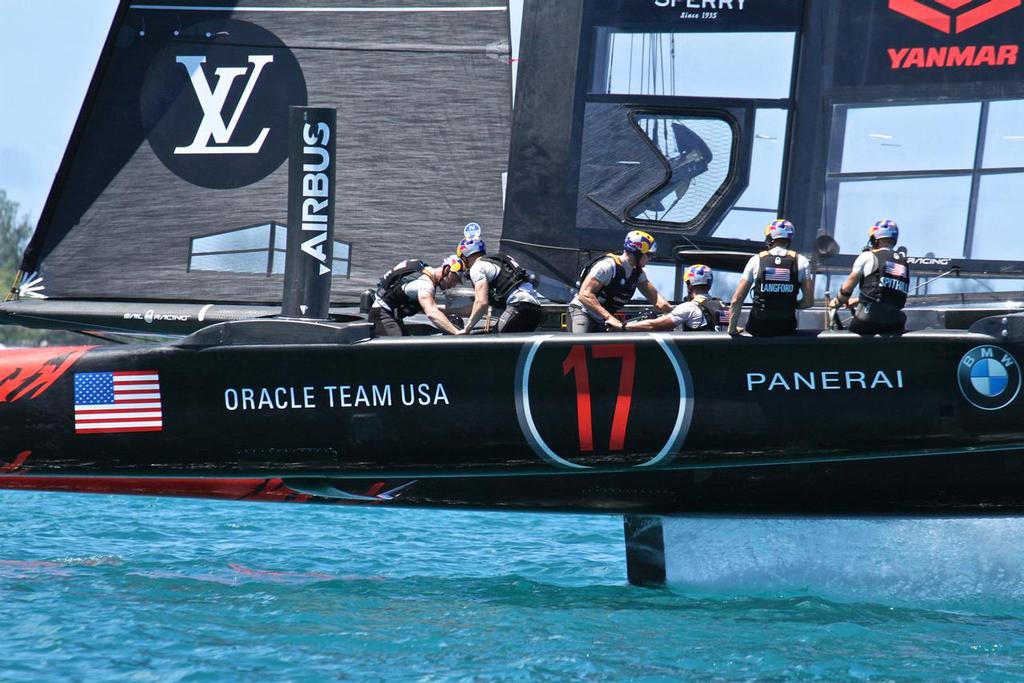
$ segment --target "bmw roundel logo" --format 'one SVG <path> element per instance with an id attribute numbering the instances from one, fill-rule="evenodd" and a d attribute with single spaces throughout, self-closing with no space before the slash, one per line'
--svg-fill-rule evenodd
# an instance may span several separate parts
<path id="1" fill-rule="evenodd" d="M 961 358 L 958 368 L 958 381 L 961 392 L 968 402 L 978 408 L 985 410 L 998 410 L 1010 404 L 1018 395 L 1021 385 L 1021 371 L 1016 359 L 1008 352 L 998 346 L 984 345 L 975 347 L 969 351 Z"/>

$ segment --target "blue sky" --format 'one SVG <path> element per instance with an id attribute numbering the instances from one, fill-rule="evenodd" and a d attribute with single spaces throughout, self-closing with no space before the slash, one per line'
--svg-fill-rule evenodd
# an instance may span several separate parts
<path id="1" fill-rule="evenodd" d="M 4 100 L 0 110 L 0 189 L 20 205 L 20 214 L 28 214 L 34 223 L 38 218 L 65 148 L 117 5 L 117 0 L 0 0 L 0 91 Z"/>

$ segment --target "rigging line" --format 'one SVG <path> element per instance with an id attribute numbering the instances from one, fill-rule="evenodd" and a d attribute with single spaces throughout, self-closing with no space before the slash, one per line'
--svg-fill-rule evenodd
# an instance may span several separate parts
<path id="1" fill-rule="evenodd" d="M 683 198 L 676 191 L 676 199 L 672 203 L 665 211 L 664 215 L 667 216 Z"/>
<path id="2" fill-rule="evenodd" d="M 612 93 L 612 73 L 615 63 L 615 49 L 617 41 L 614 33 L 609 33 L 608 38 L 609 48 L 607 60 L 605 65 L 606 71 L 606 81 L 605 93 Z"/>
<path id="3" fill-rule="evenodd" d="M 546 249 L 550 249 L 575 252 L 579 252 L 581 249 L 574 247 L 564 247 L 546 244 L 534 243 L 511 239 L 503 238 L 499 241 L 503 242 Z"/>
<path id="4" fill-rule="evenodd" d="M 658 147 L 662 152 L 669 164 L 669 175 L 666 184 L 671 183 L 672 179 L 672 175 L 669 144 L 668 129 L 668 122 L 667 117 L 660 117 L 655 120 L 656 133 L 659 137 L 658 142 Z M 663 220 L 668 214 L 668 210 L 663 210 L 658 216 L 658 220 Z M 661 130 L 657 132 L 659 122 Z"/>
<path id="5" fill-rule="evenodd" d="M 635 42 L 636 34 L 630 34 L 630 46 L 628 76 L 627 91 L 625 92 L 632 94 L 633 92 L 632 88 L 633 70 L 633 57 L 635 50 Z"/>
<path id="6" fill-rule="evenodd" d="M 641 34 L 641 42 L 639 55 L 640 57 L 639 73 L 640 79 L 639 85 L 641 94 L 646 92 L 646 81 L 647 69 L 645 61 L 646 60 L 647 42 L 647 34 Z"/>
<path id="7" fill-rule="evenodd" d="M 160 11 L 212 11 L 235 12 L 288 12 L 311 13 L 416 13 L 437 12 L 441 13 L 462 12 L 508 12 L 507 6 L 458 7 L 403 7 L 389 8 L 367 7 L 338 8 L 330 7 L 273 7 L 245 6 L 185 6 L 134 4 L 129 6 L 130 9 Z"/>
<path id="8" fill-rule="evenodd" d="M 110 337 L 95 331 L 76 330 L 71 332 L 81 335 L 106 341 L 117 344 L 122 344 L 122 345 L 131 343 L 135 340 L 124 340 Z"/>
<path id="9" fill-rule="evenodd" d="M 659 34 L 658 49 L 660 67 L 661 81 L 661 94 L 663 95 L 667 94 L 666 81 L 665 55 L 664 44 L 664 34 Z"/>
<path id="10" fill-rule="evenodd" d="M 660 34 L 651 37 L 649 48 L 650 72 L 650 92 L 656 96 L 658 93 L 658 70 L 657 47 L 660 38 Z"/>
<path id="11" fill-rule="evenodd" d="M 13 282 L 3 301 L 6 302 L 13 301 L 18 299 L 18 289 L 21 283 L 24 273 L 23 271 L 19 270 L 15 273 Z"/>
<path id="12" fill-rule="evenodd" d="M 956 266 L 931 279 L 921 283 L 909 290 L 914 293 L 916 290 L 951 274 L 955 274 L 959 276 L 960 270 L 960 266 Z"/>
<path id="13" fill-rule="evenodd" d="M 676 34 L 672 32 L 669 37 L 670 41 L 670 59 L 671 81 L 670 80 L 671 95 L 675 97 L 676 91 L 676 75 L 675 71 L 676 67 L 676 45 L 675 40 Z"/>
<path id="14" fill-rule="evenodd" d="M 679 236 L 680 237 L 687 242 L 693 247 L 695 251 L 699 251 L 701 252 L 706 250 L 701 246 L 695 242 L 686 235 L 681 233 Z"/>

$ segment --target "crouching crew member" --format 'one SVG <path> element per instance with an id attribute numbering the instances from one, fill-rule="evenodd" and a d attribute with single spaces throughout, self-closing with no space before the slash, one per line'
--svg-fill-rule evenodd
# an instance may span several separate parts
<path id="1" fill-rule="evenodd" d="M 649 331 L 724 331 L 728 325 L 728 313 L 720 299 L 710 296 L 710 291 L 713 281 L 713 270 L 704 264 L 695 264 L 685 270 L 683 280 L 687 287 L 688 300 L 674 307 L 671 312 L 657 318 L 626 323 L 626 330 Z"/>
<path id="2" fill-rule="evenodd" d="M 536 330 L 541 320 L 541 306 L 535 295 L 529 273 L 510 257 L 502 254 L 487 255 L 485 242 L 472 236 L 461 241 L 457 248 L 457 255 L 465 261 L 474 290 L 474 301 L 470 316 L 460 334 L 467 334 L 485 313 L 488 306 L 501 311 L 497 325 L 498 332 L 530 332 Z"/>
<path id="3" fill-rule="evenodd" d="M 896 222 L 889 219 L 882 219 L 869 228 L 869 250 L 862 252 L 853 265 L 852 271 L 841 287 L 836 298 L 829 304 L 835 307 L 844 305 L 854 310 L 854 315 L 849 324 L 849 330 L 858 334 L 899 333 L 904 332 L 906 316 L 903 310 L 909 290 L 910 280 L 910 269 L 905 255 L 894 250 L 899 232 Z M 853 291 L 859 285 L 860 289 L 859 298 L 851 298 Z"/>
<path id="4" fill-rule="evenodd" d="M 613 315 L 630 301 L 638 288 L 659 312 L 669 312 L 673 308 L 646 276 L 643 269 L 657 250 L 653 235 L 638 230 L 627 233 L 624 242 L 624 248 L 621 254 L 607 254 L 596 259 L 586 266 L 580 276 L 580 289 L 568 305 L 571 333 L 600 332 L 606 328 L 624 330 L 624 324 Z"/>
<path id="5" fill-rule="evenodd" d="M 729 330 L 730 334 L 739 334 L 741 330 L 738 325 L 744 299 L 753 286 L 753 304 L 749 313 L 746 331 L 755 336 L 775 336 L 793 334 L 797 328 L 797 309 L 808 308 L 813 304 L 813 282 L 808 259 L 789 248 L 795 233 L 793 225 L 787 220 L 779 219 L 765 227 L 766 250 L 752 256 L 746 265 L 739 283 L 732 297 Z"/>
<path id="6" fill-rule="evenodd" d="M 420 260 L 412 259 L 401 262 L 385 273 L 378 283 L 375 299 L 369 314 L 369 320 L 375 324 L 374 330 L 375 336 L 410 336 L 403 322 L 403 318 L 419 313 L 424 313 L 435 327 L 449 334 L 456 334 L 460 331 L 437 306 L 435 299 L 437 289 L 447 290 L 459 283 L 464 272 L 464 263 L 458 256 L 452 255 L 445 258 L 440 266 L 433 268 Z"/>

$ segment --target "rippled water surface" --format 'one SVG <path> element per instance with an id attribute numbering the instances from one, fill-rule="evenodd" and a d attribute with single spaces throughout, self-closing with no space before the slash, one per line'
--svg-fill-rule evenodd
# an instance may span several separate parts
<path id="1" fill-rule="evenodd" d="M 273 681 L 348 680 L 1024 680 L 1024 523 L 982 519 L 967 526 L 899 522 L 805 528 L 797 522 L 689 521 L 668 529 L 672 586 L 663 590 L 637 589 L 626 584 L 619 517 L 364 509 L 0 491 L 0 680 Z"/>

